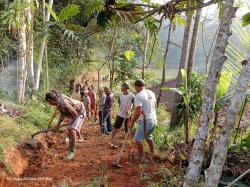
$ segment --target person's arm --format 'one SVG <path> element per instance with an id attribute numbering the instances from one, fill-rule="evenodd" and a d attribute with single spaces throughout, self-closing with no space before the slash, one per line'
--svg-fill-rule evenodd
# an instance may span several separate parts
<path id="1" fill-rule="evenodd" d="M 65 117 L 63 114 L 61 114 L 57 123 L 57 124 L 54 129 L 57 130 L 59 129 Z"/>
<path id="2" fill-rule="evenodd" d="M 119 96 L 118 99 L 119 108 L 121 105 L 121 98 L 120 97 L 122 96 Z"/>
<path id="3" fill-rule="evenodd" d="M 97 93 L 93 92 L 94 97 L 94 101 L 96 104 L 96 98 L 97 100 L 96 95 L 96 94 Z"/>
<path id="4" fill-rule="evenodd" d="M 142 110 L 142 102 L 140 98 L 139 97 L 135 97 L 134 101 L 135 109 L 134 115 L 131 122 L 130 128 L 134 128 L 133 127 L 135 123 L 138 119 L 140 117 Z"/>
<path id="5" fill-rule="evenodd" d="M 138 119 L 140 116 L 142 109 L 142 107 L 140 106 L 136 107 L 135 110 L 134 115 L 131 122 L 131 127 L 129 128 L 133 128 L 133 127 L 135 123 Z"/>

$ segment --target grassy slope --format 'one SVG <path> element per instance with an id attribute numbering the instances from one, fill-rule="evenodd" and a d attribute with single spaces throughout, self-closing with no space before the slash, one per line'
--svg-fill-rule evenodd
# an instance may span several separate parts
<path id="1" fill-rule="evenodd" d="M 30 135 L 35 132 L 42 129 L 46 128 L 49 120 L 53 112 L 53 109 L 47 107 L 42 103 L 36 100 L 32 100 L 31 102 L 27 103 L 27 105 L 21 107 L 17 105 L 9 104 L 5 104 L 7 109 L 14 108 L 21 112 L 22 113 L 21 117 L 17 118 L 10 117 L 7 115 L 0 115 L 0 140 L 1 144 L 0 145 L 0 161 L 1 163 L 4 159 L 4 152 L 8 150 L 10 148 L 16 145 L 26 138 L 30 138 Z"/>

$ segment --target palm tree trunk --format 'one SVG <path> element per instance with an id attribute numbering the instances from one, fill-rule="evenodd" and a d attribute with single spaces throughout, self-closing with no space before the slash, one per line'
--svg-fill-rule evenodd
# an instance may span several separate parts
<path id="1" fill-rule="evenodd" d="M 180 62 L 178 75 L 176 81 L 176 88 L 180 87 L 181 81 L 181 69 L 186 69 L 187 67 L 187 59 L 189 48 L 189 42 L 191 26 L 192 21 L 192 17 L 188 15 L 187 18 L 187 25 L 185 28 L 183 40 L 182 49 L 181 58 Z M 171 118 L 170 123 L 170 127 L 175 127 L 179 125 L 180 118 L 179 118 L 177 109 L 177 105 L 181 98 L 181 97 L 177 92 L 176 94 L 175 92 L 173 100 L 174 99 L 172 110 Z"/>
<path id="2" fill-rule="evenodd" d="M 45 62 L 45 72 L 46 76 L 45 74 L 46 79 L 45 77 L 46 88 L 46 92 L 48 92 L 50 88 L 49 87 L 49 72 L 48 57 L 47 47 L 47 43 L 46 41 L 45 50 L 44 58 Z"/>
<path id="3" fill-rule="evenodd" d="M 232 97 L 230 106 L 227 112 L 225 123 L 224 123 L 222 132 L 221 133 L 218 140 L 214 142 L 214 150 L 212 158 L 209 169 L 206 170 L 205 175 L 205 186 L 207 187 L 211 187 L 218 186 L 219 181 L 222 173 L 224 164 L 226 159 L 228 148 L 234 128 L 237 123 L 238 116 L 242 105 L 245 98 L 245 94 L 248 88 L 250 77 L 250 47 L 249 49 L 249 53 L 248 57 L 247 64 L 243 66 L 241 73 L 239 77 L 237 86 L 235 90 L 234 96 Z"/>
<path id="4" fill-rule="evenodd" d="M 33 48 L 34 44 L 33 39 L 33 17 L 32 8 L 32 4 L 30 0 L 28 0 L 28 2 L 30 5 L 27 10 L 27 18 L 29 25 L 27 30 L 28 32 L 28 37 L 27 42 L 28 40 L 27 59 L 27 65 L 29 68 L 29 75 L 31 79 L 32 85 L 33 88 L 34 86 L 35 79 L 34 74 L 34 63 Z"/>
<path id="5" fill-rule="evenodd" d="M 18 71 L 17 88 L 17 101 L 18 103 L 22 103 L 23 101 L 25 89 L 25 80 L 26 62 L 26 32 L 25 15 L 23 14 L 21 15 L 20 16 L 20 24 L 18 32 L 18 40 L 19 44 L 18 49 L 18 63 L 17 61 L 18 67 Z"/>
<path id="6" fill-rule="evenodd" d="M 195 19 L 193 31 L 191 42 L 189 54 L 188 60 L 187 71 L 187 79 L 189 83 L 191 77 L 193 66 L 195 54 L 196 49 L 197 39 L 199 29 L 201 13 L 201 9 L 199 9 L 196 14 Z"/>
<path id="7" fill-rule="evenodd" d="M 165 83 L 166 73 L 166 62 L 169 49 L 170 43 L 171 34 L 172 30 L 172 23 L 170 20 L 170 23 L 168 33 L 166 47 L 163 61 L 162 68 L 162 78 L 160 86 L 159 94 L 157 100 L 157 108 L 158 108 L 160 103 L 162 92 L 162 87 L 163 87 Z"/>
<path id="8" fill-rule="evenodd" d="M 35 77 L 35 83 L 33 89 L 33 93 L 36 94 L 37 94 L 38 90 L 39 90 L 40 78 L 41 71 L 43 58 L 44 52 L 47 36 L 44 36 L 42 39 L 41 43 L 40 48 L 38 59 L 37 65 L 38 64 Z M 45 22 L 45 23 L 49 21 L 50 17 L 50 14 L 48 10 L 46 15 Z M 53 5 L 53 0 L 49 0 L 49 6 L 52 7 Z"/>
<path id="9" fill-rule="evenodd" d="M 184 187 L 191 187 L 198 186 L 198 182 L 202 164 L 203 162 L 206 146 L 206 142 L 208 134 L 209 126 L 213 119 L 213 111 L 215 103 L 217 90 L 217 86 L 219 81 L 219 75 L 222 69 L 223 64 L 226 60 L 225 51 L 228 43 L 228 39 L 231 34 L 230 27 L 232 19 L 235 14 L 236 10 L 233 6 L 235 0 L 226 0 L 225 3 L 224 14 L 220 21 L 220 28 L 215 46 L 207 80 L 207 83 L 205 89 L 203 102 L 198 131 L 196 137 L 193 147 L 192 154 L 190 159 L 185 181 L 184 183 Z"/>

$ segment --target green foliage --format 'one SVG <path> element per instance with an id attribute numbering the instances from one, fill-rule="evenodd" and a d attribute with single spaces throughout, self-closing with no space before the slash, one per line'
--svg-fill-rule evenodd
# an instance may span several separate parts
<path id="1" fill-rule="evenodd" d="M 29 104 L 28 102 L 28 106 L 29 105 L 26 116 L 24 119 L 24 122 L 27 121 L 35 126 L 39 129 L 46 129 L 48 124 L 48 122 L 51 117 L 52 112 L 52 108 L 47 106 L 43 103 L 38 100 L 37 101 L 34 97 Z"/>
<path id="2" fill-rule="evenodd" d="M 74 60 L 71 61 L 73 62 L 68 62 L 66 67 L 65 64 L 57 64 L 51 71 L 51 76 L 52 74 L 50 81 L 54 88 L 60 90 L 65 93 L 68 93 L 72 91 L 72 83 L 73 81 L 73 84 L 77 77 L 81 75 L 81 73 L 86 73 L 86 72 L 91 70 L 91 67 L 86 63 L 87 64 L 80 62 L 74 62 Z"/>
<path id="3" fill-rule="evenodd" d="M 1 125 L 0 134 L 0 162 L 3 161 L 4 157 L 4 152 L 6 151 L 13 146 L 14 146 L 20 143 L 23 139 L 30 138 L 30 135 L 36 131 L 47 128 L 48 120 L 51 116 L 52 112 L 52 108 L 47 108 L 41 101 L 37 100 L 32 100 L 31 102 L 24 106 L 20 107 L 21 106 L 6 103 L 6 107 L 9 108 L 16 108 L 19 112 L 21 107 L 22 108 L 21 113 L 25 114 L 26 112 L 27 114 L 28 115 L 23 115 L 19 118 L 14 118 L 7 116 L 1 115 L 0 118 L 0 127 Z"/>
<path id="4" fill-rule="evenodd" d="M 136 79 L 137 77 L 137 75 L 134 70 L 135 70 L 135 65 L 136 67 L 137 62 L 133 60 L 135 53 L 133 51 L 129 50 L 128 50 L 124 52 L 121 58 L 119 58 L 119 62 L 115 72 L 116 73 L 116 77 L 115 77 L 114 81 L 116 84 L 120 84 L 127 81 L 127 80 Z"/>
<path id="5" fill-rule="evenodd" d="M 180 15 L 176 14 L 174 17 L 174 20 L 173 18 L 172 22 L 174 26 L 174 30 L 177 24 L 178 27 L 179 26 L 183 26 L 181 25 L 187 26 L 187 21 Z"/>
<path id="6" fill-rule="evenodd" d="M 179 104 L 177 105 L 178 115 L 181 118 L 180 123 L 183 124 L 184 120 L 184 116 L 187 104 L 189 104 L 189 118 L 192 122 L 198 115 L 202 104 L 202 91 L 204 84 L 205 77 L 196 73 L 192 73 L 190 83 L 190 87 L 185 86 L 185 84 L 182 84 L 180 88 L 180 90 L 183 90 L 183 92 L 186 98 L 182 97 L 182 98 Z"/>
<path id="7" fill-rule="evenodd" d="M 243 147 L 243 149 L 246 149 L 244 150 L 249 151 L 250 149 L 250 132 L 248 132 L 247 136 L 242 140 L 241 147 Z"/>
<path id="8" fill-rule="evenodd" d="M 60 21 L 64 21 L 69 19 L 75 16 L 80 13 L 80 9 L 79 5 L 72 4 L 68 4 L 67 6 L 60 11 L 58 18 Z"/>
<path id="9" fill-rule="evenodd" d="M 130 50 L 128 50 L 124 52 L 124 55 L 127 61 L 131 61 L 134 57 L 135 56 L 135 52 Z"/>
<path id="10" fill-rule="evenodd" d="M 144 23 L 145 27 L 147 28 L 151 36 L 157 37 L 158 31 L 159 33 L 159 28 L 156 23 L 153 17 L 150 17 L 146 19 L 145 18 Z"/>
<path id="11" fill-rule="evenodd" d="M 221 1 L 218 3 L 219 11 L 219 18 L 221 19 L 223 15 L 225 7 L 225 2 Z"/>
<path id="12" fill-rule="evenodd" d="M 54 19 L 55 21 L 59 21 L 58 17 L 53 9 L 46 3 L 45 2 L 45 7 L 46 7 L 50 14 Z"/>
<path id="13" fill-rule="evenodd" d="M 58 16 L 55 12 L 49 5 L 45 3 L 45 5 L 47 9 L 55 20 L 54 22 L 48 22 L 45 28 L 44 35 L 48 34 L 49 27 L 50 28 L 54 26 L 57 26 L 63 30 L 63 37 L 69 39 L 75 40 L 75 41 L 79 40 L 78 36 L 76 36 L 75 32 L 82 32 L 85 30 L 79 25 L 78 25 L 71 23 L 64 24 L 63 22 L 68 21 L 72 18 L 80 13 L 80 6 L 78 5 L 73 4 L 69 4 L 60 11 Z"/>
<path id="14" fill-rule="evenodd" d="M 222 73 L 221 71 L 221 74 L 218 86 L 217 93 L 217 99 L 221 98 L 221 97 L 225 96 L 225 95 L 228 91 L 231 81 L 232 76 L 232 72 L 227 72 L 223 71 Z"/>
<path id="15" fill-rule="evenodd" d="M 180 170 L 180 169 L 175 167 L 171 168 L 167 168 L 162 166 L 153 174 L 159 179 L 157 183 L 151 183 L 147 186 L 154 187 L 161 187 L 166 186 L 177 187 L 182 186 L 183 180 L 184 180 L 185 172 L 184 170 Z"/>
<path id="16" fill-rule="evenodd" d="M 105 174 L 104 176 L 95 177 L 89 184 L 83 186 L 88 187 L 98 187 L 102 186 L 104 187 L 108 187 L 108 181 L 107 183 L 108 178 Z"/>
<path id="17" fill-rule="evenodd" d="M 244 27 L 250 24 L 250 12 L 246 13 L 242 18 L 242 26 Z"/>
<path id="18" fill-rule="evenodd" d="M 232 94 L 227 95 L 223 96 L 216 100 L 214 112 L 218 112 L 221 108 L 227 104 L 228 104 L 232 97 Z"/>
<path id="19" fill-rule="evenodd" d="M 187 78 L 186 71 L 182 69 L 181 72 L 182 78 L 182 82 L 181 87 L 177 88 L 160 88 L 166 91 L 170 90 L 174 92 L 176 92 L 182 96 L 180 103 L 177 104 L 178 116 L 181 118 L 180 123 L 183 124 L 187 105 L 189 108 L 189 119 L 192 121 L 199 113 L 201 107 L 202 101 L 202 90 L 204 83 L 205 77 L 194 72 L 192 73 L 190 82 L 188 84 Z"/>
<path id="20" fill-rule="evenodd" d="M 237 83 L 238 78 L 242 67 L 241 63 L 246 57 L 247 53 L 250 43 L 250 39 L 249 30 L 246 28 L 242 28 L 241 25 L 240 21 L 237 19 L 235 21 L 234 19 L 233 30 L 236 34 L 237 32 L 237 41 L 231 42 L 233 41 L 229 41 L 229 43 L 226 49 L 226 52 L 227 60 L 224 64 L 224 67 L 223 67 L 225 71 L 232 72 L 231 88 L 233 88 Z"/>
<path id="21" fill-rule="evenodd" d="M 101 12 L 103 10 L 104 6 L 104 4 L 102 0 L 91 0 L 93 1 L 88 1 L 87 5 L 84 8 L 83 15 L 87 17 L 89 17 L 93 15 L 93 14 L 97 14 Z"/>
<path id="22" fill-rule="evenodd" d="M 8 25 L 10 31 L 14 34 L 16 34 L 17 33 L 20 26 L 22 24 L 21 21 L 23 18 L 24 11 L 29 5 L 26 0 L 22 1 L 18 1 L 16 0 L 6 6 L 6 9 L 3 13 L 0 18 L 1 22 L 5 25 L 5 24 Z"/>
<path id="23" fill-rule="evenodd" d="M 45 5 L 47 9 L 50 13 L 56 22 L 62 22 L 70 19 L 80 13 L 80 9 L 79 5 L 71 4 L 69 4 L 61 10 L 58 16 L 57 15 L 53 9 L 46 3 L 45 4 Z"/>

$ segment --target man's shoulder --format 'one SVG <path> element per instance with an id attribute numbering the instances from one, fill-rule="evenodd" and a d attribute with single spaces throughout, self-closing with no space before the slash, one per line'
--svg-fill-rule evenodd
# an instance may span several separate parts
<path id="1" fill-rule="evenodd" d="M 65 103 L 70 104 L 70 102 L 76 104 L 83 103 L 81 101 L 71 98 L 66 98 L 68 99 L 63 99 Z"/>
<path id="2" fill-rule="evenodd" d="M 133 93 L 129 92 L 129 94 L 131 97 L 135 97 L 135 95 Z"/>
<path id="3" fill-rule="evenodd" d="M 154 95 L 155 97 L 155 93 L 152 91 L 148 89 L 145 89 L 147 93 L 151 94 L 149 95 Z"/>

